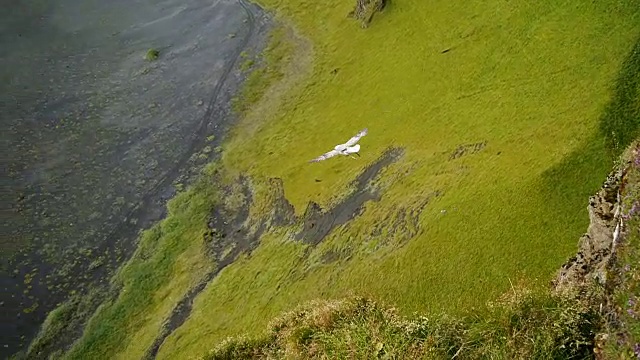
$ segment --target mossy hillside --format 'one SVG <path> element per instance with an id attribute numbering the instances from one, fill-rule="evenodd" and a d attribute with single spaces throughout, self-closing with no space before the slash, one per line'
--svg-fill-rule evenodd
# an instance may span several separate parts
<path id="1" fill-rule="evenodd" d="M 244 261 L 233 265 L 202 294 L 193 316 L 162 347 L 159 357 L 178 357 L 190 349 L 204 349 L 231 334 L 254 331 L 270 317 L 302 301 L 320 297 L 342 296 L 352 291 L 366 293 L 398 305 L 400 311 L 456 312 L 479 306 L 509 288 L 510 280 L 523 279 L 533 286 L 546 285 L 548 277 L 575 249 L 575 242 L 587 227 L 586 200 L 601 184 L 613 161 L 600 125 L 618 101 L 617 78 L 637 75 L 624 75 L 640 29 L 640 17 L 633 1 L 611 4 L 557 3 L 435 3 L 403 2 L 385 10 L 365 32 L 343 19 L 349 4 L 318 4 L 310 2 L 264 1 L 290 19 L 314 42 L 316 55 L 312 74 L 304 89 L 284 103 L 283 110 L 250 138 L 235 138 L 226 145 L 235 151 L 224 153 L 224 167 L 249 174 L 259 188 L 266 177 L 280 177 L 284 182 L 286 196 L 301 214 L 310 200 L 329 208 L 349 191 L 348 183 L 390 145 L 405 147 L 405 158 L 388 169 L 379 183 L 386 187 L 380 202 L 369 203 L 363 215 L 338 230 L 281 276 L 259 270 L 290 263 L 290 252 L 277 253 L 273 241 Z M 420 233 L 409 242 L 381 241 L 387 245 L 378 248 L 366 239 L 371 228 L 388 214 L 415 203 L 415 199 L 439 189 L 445 194 L 430 203 L 420 216 Z M 362 141 L 362 160 L 339 158 L 313 165 L 306 162 L 366 126 L 370 130 Z M 459 145 L 487 141 L 485 149 L 450 161 L 450 156 Z M 347 254 L 342 261 L 326 263 L 319 261 L 330 249 Z M 633 129 L 633 119 L 626 110 L 618 112 L 631 120 L 621 122 Z M 280 241 L 288 247 L 291 239 L 285 234 Z M 242 308 L 232 307 L 242 300 Z"/>

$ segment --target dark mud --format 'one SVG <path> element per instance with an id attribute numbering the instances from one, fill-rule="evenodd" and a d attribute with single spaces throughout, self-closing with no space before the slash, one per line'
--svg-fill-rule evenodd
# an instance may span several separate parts
<path id="1" fill-rule="evenodd" d="M 212 259 L 215 263 L 214 269 L 205 275 L 198 284 L 189 290 L 172 311 L 171 315 L 164 323 L 161 331 L 145 354 L 144 359 L 154 359 L 165 339 L 185 322 L 191 312 L 194 299 L 207 285 L 212 280 L 227 266 L 234 262 L 241 253 L 251 253 L 259 244 L 260 237 L 266 228 L 265 224 L 261 224 L 253 231 L 248 220 L 249 210 L 252 200 L 252 196 L 246 179 L 242 178 L 238 181 L 241 187 L 242 205 L 238 208 L 231 209 L 222 207 L 214 209 L 208 224 L 209 230 L 205 237 L 205 243 Z M 225 196 L 235 196 L 231 189 L 227 189 Z"/>
<path id="2" fill-rule="evenodd" d="M 310 202 L 303 217 L 303 229 L 295 235 L 295 239 L 311 245 L 317 245 L 335 228 L 348 222 L 361 214 L 367 201 L 379 201 L 381 195 L 373 188 L 369 186 L 372 181 L 376 179 L 381 170 L 400 159 L 404 153 L 403 149 L 397 148 L 392 148 L 387 151 L 375 162 L 369 166 L 353 181 L 352 186 L 354 190 L 352 193 L 334 207 L 325 211 L 316 203 Z"/>
<path id="3" fill-rule="evenodd" d="M 297 220 L 295 214 L 295 207 L 286 199 L 284 191 L 284 185 L 282 179 L 278 178 L 270 178 L 271 192 L 274 197 L 274 202 L 272 210 L 271 218 L 273 225 L 280 226 L 287 226 L 295 224 Z"/>
<path id="4" fill-rule="evenodd" d="M 3 223 L 5 236 L 0 245 L 2 256 L 0 283 L 2 290 L 0 331 L 3 335 L 0 353 L 4 358 L 28 344 L 49 311 L 71 294 L 87 292 L 96 283 L 106 284 L 113 272 L 133 251 L 138 232 L 163 216 L 166 202 L 183 183 L 188 183 L 202 165 L 216 156 L 216 151 L 233 119 L 228 104 L 244 76 L 237 68 L 240 51 L 260 52 L 270 21 L 257 6 L 234 0 L 147 0 L 133 4 L 123 0 L 105 2 L 68 0 L 49 2 L 37 1 L 15 2 L 0 15 L 0 59 L 2 119 L 2 143 L 8 151 L 3 159 L 8 174 L 2 193 L 7 221 Z M 148 62 L 144 57 L 150 48 L 159 50 L 158 60 Z"/>

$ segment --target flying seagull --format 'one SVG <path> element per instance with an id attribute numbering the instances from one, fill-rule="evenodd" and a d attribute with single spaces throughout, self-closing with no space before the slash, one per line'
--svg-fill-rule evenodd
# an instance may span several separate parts
<path id="1" fill-rule="evenodd" d="M 319 162 L 340 154 L 341 155 L 349 156 L 355 159 L 351 154 L 355 154 L 359 156 L 360 145 L 358 143 L 359 139 L 368 134 L 368 129 L 366 128 L 359 132 L 345 143 L 344 144 L 336 145 L 334 149 L 308 162 Z"/>

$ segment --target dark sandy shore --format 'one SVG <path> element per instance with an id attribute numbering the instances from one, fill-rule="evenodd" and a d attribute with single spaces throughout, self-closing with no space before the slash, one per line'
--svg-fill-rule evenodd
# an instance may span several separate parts
<path id="1" fill-rule="evenodd" d="M 64 0 L 56 1 L 15 1 L 0 14 L 0 73 L 2 77 L 0 96 L 2 132 L 4 178 L 2 191 L 5 219 L 1 243 L 0 308 L 2 341 L 0 351 L 3 358 L 28 345 L 48 312 L 71 293 L 85 290 L 94 283 L 107 281 L 112 273 L 131 253 L 138 232 L 163 216 L 165 201 L 175 193 L 175 184 L 186 183 L 201 165 L 211 160 L 233 119 L 228 103 L 244 77 L 237 69 L 241 51 L 255 53 L 261 51 L 270 21 L 258 7 L 236 0 L 196 0 L 88 1 Z M 145 55 L 150 48 L 160 51 L 156 61 L 145 61 Z"/>

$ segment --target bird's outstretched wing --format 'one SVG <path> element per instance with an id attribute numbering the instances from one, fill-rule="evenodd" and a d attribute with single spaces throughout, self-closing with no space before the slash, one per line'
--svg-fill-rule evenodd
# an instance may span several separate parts
<path id="1" fill-rule="evenodd" d="M 358 134 L 353 137 L 348 141 L 344 144 L 348 147 L 350 147 L 356 144 L 363 136 L 367 135 L 368 131 L 368 128 L 364 128 L 366 129 L 361 130 Z"/>
<path id="2" fill-rule="evenodd" d="M 310 162 L 318 162 L 332 157 L 338 154 L 339 152 L 335 150 L 332 150 L 316 158 L 309 161 Z"/>

